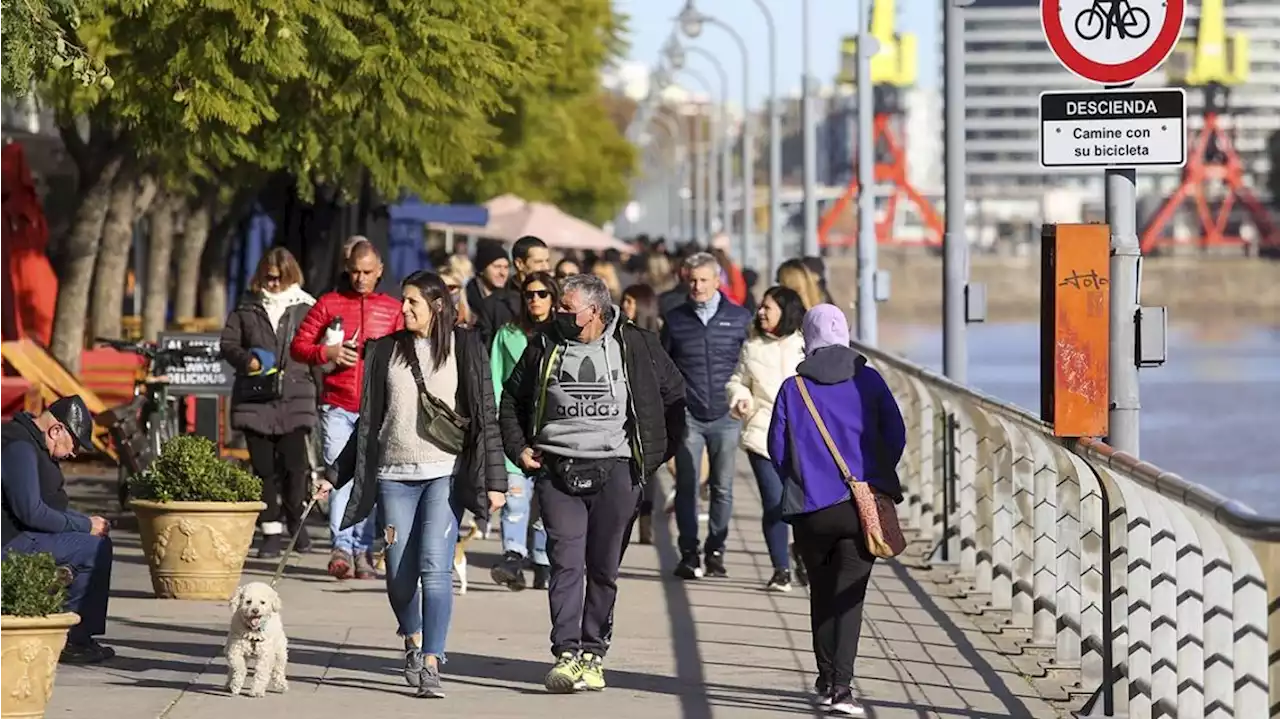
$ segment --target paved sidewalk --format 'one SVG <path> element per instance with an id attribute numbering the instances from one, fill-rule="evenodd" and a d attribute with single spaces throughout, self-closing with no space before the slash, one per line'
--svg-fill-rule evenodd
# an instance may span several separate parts
<path id="1" fill-rule="evenodd" d="M 495 539 L 470 543 L 470 593 L 456 598 L 444 678 L 449 698 L 437 701 L 414 699 L 399 674 L 399 641 L 380 581 L 338 583 L 323 574 L 324 554 L 308 554 L 289 569 L 280 586 L 290 644 L 290 692 L 258 699 L 228 697 L 223 690 L 225 664 L 220 655 L 230 611 L 221 603 L 154 600 L 135 534 L 119 534 L 108 640 L 120 653 L 108 667 L 61 667 L 47 717 L 206 719 L 274 717 L 302 712 L 314 719 L 337 717 L 498 719 L 540 717 L 632 719 L 743 719 L 816 715 L 807 693 L 813 680 L 806 592 L 798 587 L 789 594 L 765 593 L 761 588 L 771 572 L 758 525 L 759 503 L 752 478 L 740 475 L 728 558 L 730 579 L 683 583 L 669 577 L 677 558 L 670 528 L 659 525 L 656 547 L 632 545 L 624 562 L 614 644 L 608 666 L 608 692 L 552 697 L 540 685 L 549 663 L 547 605 L 544 591 L 510 592 L 492 585 L 487 572 L 501 550 Z M 872 718 L 1048 719 L 1059 715 L 954 605 L 898 563 L 878 563 L 868 604 L 857 682 Z M 245 580 L 269 578 L 274 565 L 250 559 Z"/>

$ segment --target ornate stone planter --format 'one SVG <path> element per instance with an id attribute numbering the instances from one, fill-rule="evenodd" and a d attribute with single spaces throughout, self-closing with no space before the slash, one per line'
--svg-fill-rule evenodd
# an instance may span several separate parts
<path id="1" fill-rule="evenodd" d="M 68 630 L 80 621 L 79 615 L 67 612 L 40 617 L 23 617 L 4 615 L 0 619 L 0 717 L 11 718 L 43 718 L 46 706 L 53 693 L 55 676 L 61 651 L 65 646 Z"/>
<path id="2" fill-rule="evenodd" d="M 134 499 L 130 505 L 138 519 L 143 551 L 148 563 L 156 597 L 195 600 L 228 600 L 239 584 L 244 562 L 251 544 L 258 515 L 266 506 L 261 502 L 158 502 Z"/>

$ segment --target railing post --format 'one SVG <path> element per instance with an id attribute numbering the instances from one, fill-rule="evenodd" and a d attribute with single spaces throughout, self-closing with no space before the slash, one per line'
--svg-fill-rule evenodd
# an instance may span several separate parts
<path id="1" fill-rule="evenodd" d="M 929 562 L 934 565 L 958 565 L 960 546 L 959 528 L 955 524 L 955 514 L 958 508 L 957 496 L 958 486 L 958 422 L 955 412 L 949 410 L 938 416 L 942 448 L 939 470 L 941 485 L 941 535 L 929 554 Z"/>

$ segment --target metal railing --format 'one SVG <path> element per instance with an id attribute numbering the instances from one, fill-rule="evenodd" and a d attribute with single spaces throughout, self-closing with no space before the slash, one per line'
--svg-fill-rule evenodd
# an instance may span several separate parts
<path id="1" fill-rule="evenodd" d="M 1090 695 L 1081 712 L 1086 716 L 1168 717 L 1205 719 L 1280 717 L 1280 519 L 1262 517 L 1243 504 L 1093 440 L 1061 440 L 1035 415 L 954 382 L 894 355 L 854 343 L 883 374 L 902 408 L 909 439 L 899 471 L 907 499 L 899 509 L 905 526 L 936 543 L 934 557 L 956 564 L 951 580 L 1009 629 L 1026 631 L 1023 648 L 1043 650 L 1053 668 L 1079 671 L 1081 694 Z"/>

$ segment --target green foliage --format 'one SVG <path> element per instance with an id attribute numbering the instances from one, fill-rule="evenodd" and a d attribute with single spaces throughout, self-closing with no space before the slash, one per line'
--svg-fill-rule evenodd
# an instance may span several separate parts
<path id="1" fill-rule="evenodd" d="M 235 463 L 220 458 L 215 444 L 207 438 L 196 435 L 183 435 L 172 438 L 165 443 L 159 456 L 144 473 L 130 478 L 130 494 L 139 499 L 163 502 L 183 501 L 249 502 L 261 500 L 262 481 Z"/>
<path id="2" fill-rule="evenodd" d="M 4 0 L 0 7 L 4 22 L 0 28 L 0 55 L 2 59 L 2 92 L 5 97 L 22 97 L 29 93 L 33 80 L 52 70 L 69 71 L 71 78 L 83 85 L 99 84 L 109 90 L 113 81 L 102 62 L 88 55 L 74 40 L 74 30 L 80 22 L 76 0 Z"/>
<path id="3" fill-rule="evenodd" d="M 46 552 L 34 553 L 10 552 L 0 563 L 0 613 L 10 616 L 31 617 L 40 617 L 63 612 L 66 599 L 66 587 L 70 578 L 65 571 L 58 568 L 52 555 Z"/>

